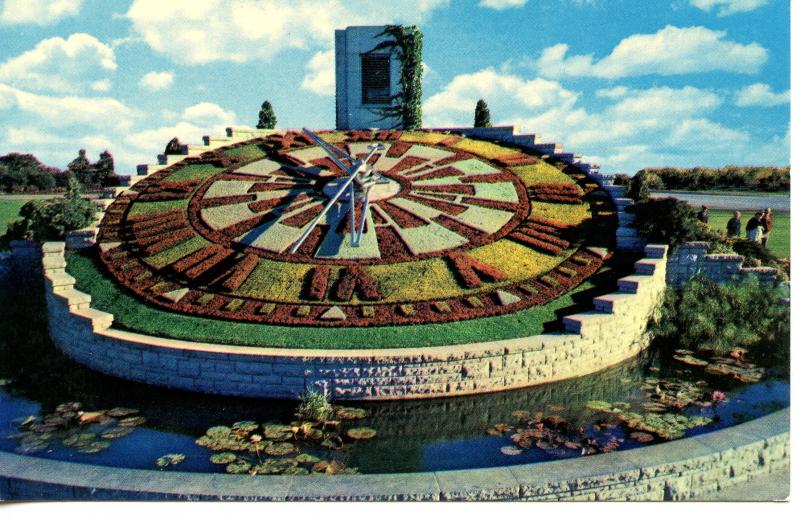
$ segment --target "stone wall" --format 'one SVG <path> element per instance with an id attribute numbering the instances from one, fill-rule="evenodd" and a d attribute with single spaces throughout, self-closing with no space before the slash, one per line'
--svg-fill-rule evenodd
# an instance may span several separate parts
<path id="1" fill-rule="evenodd" d="M 140 382 L 202 392 L 239 396 L 296 398 L 306 390 L 327 391 L 333 398 L 370 400 L 420 398 L 473 394 L 531 386 L 593 373 L 634 356 L 648 345 L 647 323 L 665 288 L 667 246 L 653 245 L 646 248 L 646 257 L 635 263 L 636 274 L 619 279 L 617 292 L 594 298 L 595 311 L 564 317 L 565 332 L 489 342 L 436 347 L 364 350 L 326 350 L 263 348 L 199 343 L 142 335 L 112 328 L 113 315 L 91 308 L 91 296 L 74 289 L 75 280 L 65 272 L 64 243 L 53 242 L 42 245 L 42 258 L 51 336 L 56 346 L 73 359 L 98 371 Z"/>
<path id="2" fill-rule="evenodd" d="M 552 462 L 483 469 L 416 473 L 353 475 L 340 475 L 335 477 L 230 475 L 113 468 L 50 460 L 0 452 L 0 499 L 15 500 L 191 500 L 386 501 L 536 500 L 540 501 L 713 500 L 715 493 L 760 478 L 787 474 L 790 460 L 789 408 L 758 419 L 715 432 L 647 447 Z M 737 500 L 752 500 L 756 497 L 742 493 Z M 775 494 L 778 499 L 788 499 L 788 495 Z"/>
<path id="3" fill-rule="evenodd" d="M 670 256 L 667 265 L 667 281 L 670 286 L 681 287 L 694 276 L 701 273 L 717 283 L 725 283 L 739 280 L 747 276 L 756 276 L 762 285 L 774 285 L 777 281 L 777 269 L 769 267 L 743 267 L 744 257 L 737 254 L 707 254 L 708 249 L 712 246 L 709 242 L 698 242 L 685 242 Z"/>

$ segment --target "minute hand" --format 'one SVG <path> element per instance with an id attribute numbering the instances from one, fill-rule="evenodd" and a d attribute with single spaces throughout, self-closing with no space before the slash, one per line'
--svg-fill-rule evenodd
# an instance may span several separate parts
<path id="1" fill-rule="evenodd" d="M 348 154 L 323 140 L 306 128 L 302 129 L 306 135 L 317 143 L 343 171 L 347 172 L 350 171 L 351 167 L 345 166 L 336 155 L 335 151 L 342 155 L 354 165 L 358 162 Z"/>

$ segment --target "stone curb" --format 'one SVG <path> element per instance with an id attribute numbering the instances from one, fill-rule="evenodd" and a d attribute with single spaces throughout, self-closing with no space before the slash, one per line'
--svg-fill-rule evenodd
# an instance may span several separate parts
<path id="1" fill-rule="evenodd" d="M 374 501 L 577 500 L 619 501 L 632 500 L 685 500 L 698 498 L 786 468 L 790 458 L 789 417 L 791 409 L 787 408 L 751 421 L 718 431 L 652 446 L 581 458 L 497 468 L 413 473 L 322 477 L 298 476 L 259 476 L 195 473 L 116 468 L 57 461 L 0 452 L 0 498 L 4 500 L 268 500 L 291 501 Z"/>

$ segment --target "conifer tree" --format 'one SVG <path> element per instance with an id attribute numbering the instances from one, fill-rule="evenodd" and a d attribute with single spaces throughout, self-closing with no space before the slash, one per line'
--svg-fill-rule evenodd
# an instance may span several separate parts
<path id="1" fill-rule="evenodd" d="M 477 103 L 475 108 L 475 112 L 474 127 L 479 128 L 484 128 L 491 127 L 491 122 L 490 111 L 486 102 L 481 98 Z"/>
<path id="2" fill-rule="evenodd" d="M 274 129 L 277 123 L 277 119 L 274 113 L 271 103 L 268 100 L 263 102 L 260 110 L 258 118 L 258 122 L 256 126 L 259 129 Z"/>

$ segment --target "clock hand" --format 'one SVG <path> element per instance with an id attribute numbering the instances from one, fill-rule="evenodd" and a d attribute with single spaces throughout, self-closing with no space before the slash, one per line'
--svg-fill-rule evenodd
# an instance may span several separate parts
<path id="1" fill-rule="evenodd" d="M 351 168 L 359 163 L 358 159 L 353 158 L 342 150 L 339 149 L 323 140 L 306 128 L 302 129 L 306 135 L 314 141 L 327 153 L 337 166 L 339 166 L 343 171 L 348 172 Z M 344 159 L 349 160 L 353 166 L 348 167 L 342 163 L 340 159 L 335 153 L 342 155 Z"/>
<path id="2" fill-rule="evenodd" d="M 369 192 L 373 186 L 370 184 L 365 188 L 363 195 L 364 198 L 358 233 L 353 246 L 359 246 L 362 235 L 365 227 L 366 219 L 369 209 Z"/>
<path id="3" fill-rule="evenodd" d="M 325 206 L 319 215 L 311 222 L 295 244 L 290 250 L 290 253 L 295 253 L 310 234 L 319 221 L 320 221 L 333 206 L 347 189 L 353 182 L 360 172 L 360 166 L 352 168 L 352 172 L 345 182 L 340 186 L 338 190 L 331 199 Z"/>

